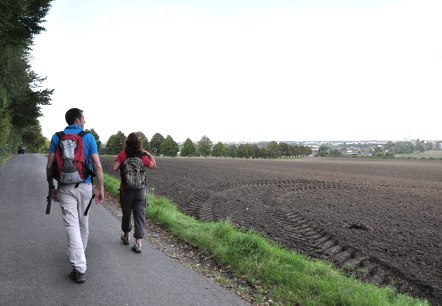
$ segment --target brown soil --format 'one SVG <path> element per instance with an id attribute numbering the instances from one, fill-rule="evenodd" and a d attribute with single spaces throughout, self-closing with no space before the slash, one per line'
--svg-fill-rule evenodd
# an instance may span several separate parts
<path id="1" fill-rule="evenodd" d="M 428 299 L 433 305 L 442 305 L 442 223 L 440 197 L 442 189 L 442 161 L 401 160 L 322 159 L 318 158 L 295 160 L 256 160 L 185 158 L 157 158 L 158 169 L 149 172 L 150 189 L 157 195 L 169 197 L 183 212 L 205 221 L 228 219 L 240 227 L 257 231 L 283 246 L 314 258 L 326 260 L 363 280 L 382 286 L 392 286 L 401 292 Z M 111 159 L 102 158 L 105 169 L 110 169 Z"/>

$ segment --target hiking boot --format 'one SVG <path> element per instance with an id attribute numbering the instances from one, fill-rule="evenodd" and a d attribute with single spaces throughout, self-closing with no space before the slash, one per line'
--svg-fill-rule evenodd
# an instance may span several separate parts
<path id="1" fill-rule="evenodd" d="M 129 245 L 129 243 L 130 237 L 125 235 L 121 235 L 121 240 L 122 240 L 124 245 Z"/>
<path id="2" fill-rule="evenodd" d="M 84 283 L 85 281 L 85 273 L 81 273 L 77 270 L 74 268 L 71 272 L 69 276 L 72 280 L 78 283 Z"/>
<path id="3" fill-rule="evenodd" d="M 141 253 L 141 243 L 134 243 L 133 247 L 132 248 L 133 251 L 137 253 Z"/>

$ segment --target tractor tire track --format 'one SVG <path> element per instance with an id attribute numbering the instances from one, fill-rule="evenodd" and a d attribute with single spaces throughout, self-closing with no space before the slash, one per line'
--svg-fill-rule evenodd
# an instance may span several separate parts
<path id="1" fill-rule="evenodd" d="M 290 195 L 308 192 L 310 194 L 322 190 L 354 190 L 363 189 L 364 185 L 352 184 L 354 185 L 308 180 L 256 180 L 254 181 L 223 183 L 196 190 L 187 199 L 183 199 L 186 203 L 185 212 L 203 221 L 215 221 L 213 206 L 213 200 L 219 193 L 234 193 L 245 189 L 252 193 L 258 193 L 264 189 L 268 189 L 259 200 L 267 207 L 271 207 L 267 222 L 271 221 L 275 228 L 275 233 L 269 235 L 271 239 L 284 246 L 318 259 L 329 261 L 349 275 L 353 275 L 361 280 L 381 286 L 390 286 L 395 288 L 400 292 L 415 294 L 425 292 L 431 295 L 434 288 L 421 283 L 417 280 L 406 277 L 401 271 L 342 242 L 300 213 L 283 206 L 277 201 L 282 197 L 290 197 Z M 389 188 L 395 187 L 389 184 Z"/>

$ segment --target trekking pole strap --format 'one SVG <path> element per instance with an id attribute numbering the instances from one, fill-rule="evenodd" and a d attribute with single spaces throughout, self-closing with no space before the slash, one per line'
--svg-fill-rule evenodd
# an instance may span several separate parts
<path id="1" fill-rule="evenodd" d="M 84 216 L 87 216 L 89 210 L 92 203 L 92 201 L 95 197 L 95 193 L 93 193 L 91 198 L 86 209 L 84 213 Z"/>
<path id="2" fill-rule="evenodd" d="M 93 176 L 91 176 L 92 192 L 92 196 L 84 213 L 84 216 L 87 216 L 89 210 L 92 203 L 92 201 L 95 197 L 95 194 L 93 184 Z"/>

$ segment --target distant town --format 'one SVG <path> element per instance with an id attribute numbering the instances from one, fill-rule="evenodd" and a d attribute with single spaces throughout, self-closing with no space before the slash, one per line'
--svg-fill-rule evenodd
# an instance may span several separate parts
<path id="1" fill-rule="evenodd" d="M 281 141 L 278 143 L 285 143 L 291 146 L 301 146 L 310 147 L 312 150 L 312 155 L 319 156 L 334 156 L 373 157 L 416 156 L 428 152 L 440 151 L 439 154 L 432 154 L 442 158 L 442 140 L 427 140 L 411 139 L 402 141 L 378 140 L 352 141 L 345 141 L 341 140 L 333 141 Z M 265 147 L 271 142 L 267 141 L 256 142 L 255 144 L 259 147 Z M 237 143 L 228 143 L 231 144 L 239 144 Z"/>

